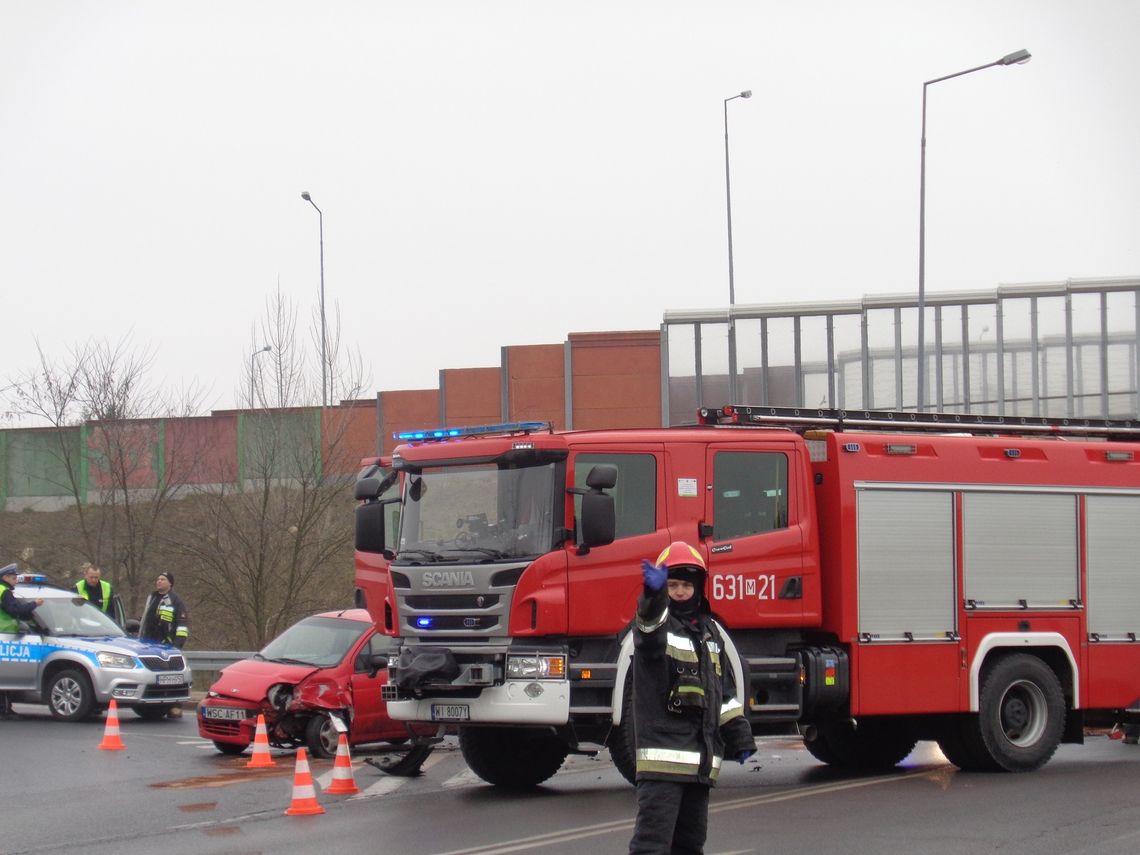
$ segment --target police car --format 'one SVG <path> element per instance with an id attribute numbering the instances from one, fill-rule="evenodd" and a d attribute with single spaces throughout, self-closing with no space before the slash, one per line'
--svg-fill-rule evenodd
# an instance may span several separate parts
<path id="1" fill-rule="evenodd" d="M 116 621 L 71 590 L 49 584 L 44 576 L 27 574 L 18 576 L 14 594 L 24 600 L 44 599 L 29 621 L 21 621 L 19 633 L 0 633 L 0 690 L 8 691 L 13 702 L 46 704 L 54 718 L 74 722 L 99 713 L 114 698 L 118 706 L 131 708 L 143 719 L 161 719 L 170 707 L 190 698 L 191 672 L 180 650 L 168 645 L 143 642 L 128 636 Z M 116 603 L 118 618 L 122 619 L 121 607 Z"/>

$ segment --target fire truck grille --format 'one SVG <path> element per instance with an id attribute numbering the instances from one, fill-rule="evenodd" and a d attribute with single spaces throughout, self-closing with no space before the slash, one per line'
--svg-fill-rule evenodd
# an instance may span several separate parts
<path id="1" fill-rule="evenodd" d="M 493 629 L 499 625 L 499 617 L 492 615 L 449 615 L 432 615 L 430 624 L 426 625 L 417 623 L 417 618 L 413 616 L 408 617 L 406 621 L 409 627 L 420 632 L 428 631 L 435 632 L 452 632 L 466 630 L 486 630 Z"/>
<path id="2" fill-rule="evenodd" d="M 469 595 L 410 595 L 405 598 L 406 604 L 411 608 L 419 610 L 430 609 L 463 610 L 492 609 L 499 605 L 500 595 L 491 594 Z"/>
<path id="3" fill-rule="evenodd" d="M 140 660 L 146 668 L 152 671 L 182 671 L 185 667 L 184 658 L 180 655 L 176 655 L 166 660 L 156 656 L 140 656 Z"/>

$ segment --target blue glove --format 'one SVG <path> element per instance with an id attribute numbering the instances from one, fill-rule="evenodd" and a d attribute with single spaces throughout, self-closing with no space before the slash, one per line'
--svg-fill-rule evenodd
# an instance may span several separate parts
<path id="1" fill-rule="evenodd" d="M 646 559 L 642 559 L 641 565 L 645 587 L 653 591 L 659 591 L 665 584 L 667 576 L 667 568 L 656 566 Z"/>
<path id="2" fill-rule="evenodd" d="M 755 750 L 743 750 L 737 754 L 736 758 L 735 758 L 737 762 L 743 765 L 755 752 Z"/>

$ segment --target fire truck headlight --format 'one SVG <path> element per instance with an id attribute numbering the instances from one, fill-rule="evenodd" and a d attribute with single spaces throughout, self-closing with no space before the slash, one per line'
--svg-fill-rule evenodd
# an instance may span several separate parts
<path id="1" fill-rule="evenodd" d="M 560 680 L 566 677 L 566 661 L 563 655 L 530 655 L 528 656 L 509 656 L 507 660 L 507 679 L 539 679 Z"/>

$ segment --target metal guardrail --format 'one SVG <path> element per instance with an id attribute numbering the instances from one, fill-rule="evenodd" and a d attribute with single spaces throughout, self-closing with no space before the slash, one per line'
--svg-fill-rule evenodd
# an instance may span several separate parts
<path id="1" fill-rule="evenodd" d="M 182 654 L 193 671 L 218 671 L 238 661 L 252 657 L 256 651 L 213 651 L 187 650 Z"/>

